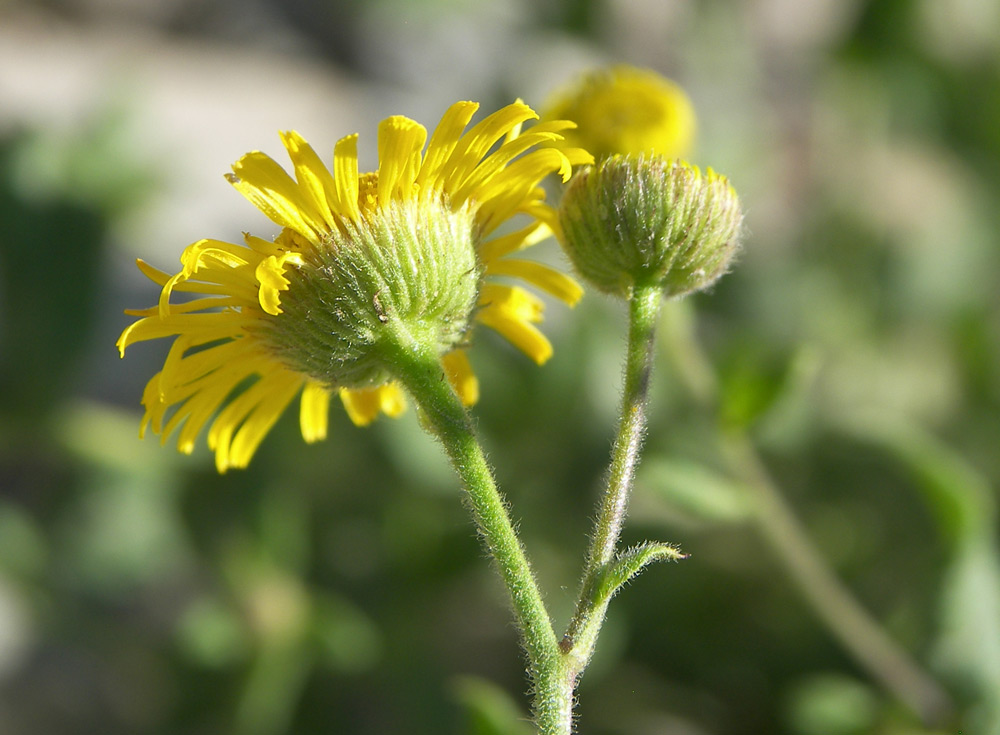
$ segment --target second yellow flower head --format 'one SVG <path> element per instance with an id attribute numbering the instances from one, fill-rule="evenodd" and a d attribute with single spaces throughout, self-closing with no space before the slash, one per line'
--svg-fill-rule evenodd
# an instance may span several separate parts
<path id="1" fill-rule="evenodd" d="M 696 120 L 693 105 L 684 91 L 673 82 L 652 71 L 619 64 L 611 68 L 592 71 L 572 86 L 553 96 L 544 114 L 545 119 L 568 119 L 577 123 L 577 127 L 566 132 L 560 145 L 583 147 L 599 159 L 615 154 L 654 154 L 667 158 L 684 157 L 692 147 L 696 130 Z"/>

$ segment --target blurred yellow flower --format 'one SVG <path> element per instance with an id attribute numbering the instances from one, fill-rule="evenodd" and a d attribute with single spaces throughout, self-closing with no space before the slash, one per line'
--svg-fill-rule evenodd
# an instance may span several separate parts
<path id="1" fill-rule="evenodd" d="M 161 288 L 158 306 L 125 312 L 140 318 L 125 329 L 117 343 L 121 354 L 135 341 L 174 338 L 162 370 L 147 383 L 142 400 L 146 410 L 142 425 L 166 437 L 179 427 L 178 450 L 190 454 L 201 429 L 211 420 L 208 438 L 219 471 L 247 465 L 262 440 L 295 396 L 301 394 L 300 427 L 307 442 L 326 438 L 329 398 L 337 392 L 351 420 L 362 426 L 383 412 L 394 417 L 405 409 L 401 387 L 362 358 L 300 349 L 332 344 L 341 329 L 349 333 L 345 355 L 370 327 L 343 317 L 344 297 L 324 293 L 327 279 L 354 250 L 380 261 L 370 268 L 363 263 L 347 276 L 356 278 L 388 272 L 419 281 L 405 297 L 415 323 L 421 323 L 423 309 L 436 310 L 442 323 L 434 338 L 447 377 L 466 406 L 478 400 L 478 384 L 464 351 L 470 317 L 494 329 L 540 365 L 552 354 L 549 342 L 534 325 L 541 320 L 542 301 L 519 286 L 491 282 L 493 276 L 515 277 L 573 305 L 582 293 L 574 280 L 542 264 L 506 256 L 549 236 L 556 217 L 538 183 L 553 171 L 568 179 L 572 165 L 593 160 L 582 150 L 538 146 L 558 142 L 573 123 L 557 120 L 537 124 L 522 133 L 521 126 L 538 115 L 521 102 L 506 106 L 465 131 L 479 105 L 460 101 L 447 110 L 424 151 L 427 130 L 401 115 L 388 118 L 379 127 L 377 172 L 359 174 L 355 134 L 336 143 L 331 170 L 297 132 L 282 133 L 282 140 L 293 164 L 295 179 L 267 155 L 254 151 L 240 158 L 227 178 L 238 191 L 283 229 L 272 242 L 246 233 L 244 244 L 202 239 L 183 250 L 181 272 L 171 275 L 139 261 L 140 270 Z M 450 296 L 448 278 L 424 259 L 438 254 L 462 264 L 466 245 L 471 253 L 462 273 L 471 301 L 463 307 L 463 292 Z M 516 214 L 529 215 L 530 223 L 520 229 L 488 240 L 492 233 Z M 379 298 L 392 302 L 393 294 L 375 290 L 365 305 L 377 320 L 384 320 Z M 174 293 L 193 294 L 194 298 L 173 303 Z M 407 251 L 413 242 L 430 253 Z"/>
<path id="2" fill-rule="evenodd" d="M 654 72 L 625 65 L 619 65 L 591 72 L 568 88 L 556 93 L 547 106 L 543 119 L 567 119 L 577 123 L 576 129 L 568 131 L 559 145 L 585 148 L 598 159 L 615 154 L 656 154 L 666 158 L 684 157 L 693 145 L 696 129 L 696 118 L 691 100 L 678 85 Z"/>

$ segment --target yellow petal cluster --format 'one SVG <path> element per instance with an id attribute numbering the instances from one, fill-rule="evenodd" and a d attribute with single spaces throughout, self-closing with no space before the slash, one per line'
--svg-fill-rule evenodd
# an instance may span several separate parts
<path id="1" fill-rule="evenodd" d="M 292 174 L 263 152 L 249 152 L 233 165 L 229 183 L 283 230 L 273 241 L 246 234 L 242 244 L 203 239 L 187 247 L 181 257 L 181 271 L 172 275 L 139 261 L 139 269 L 162 290 L 157 306 L 126 312 L 139 318 L 125 329 L 118 341 L 120 353 L 138 341 L 173 338 L 162 369 L 148 382 L 142 397 L 146 412 L 141 426 L 165 437 L 178 430 L 178 449 L 189 454 L 205 425 L 219 471 L 246 466 L 264 437 L 295 397 L 300 395 L 300 426 L 305 441 L 326 438 L 329 400 L 336 392 L 353 423 L 364 426 L 382 413 L 397 416 L 406 408 L 402 392 L 395 382 L 347 387 L 302 371 L 278 355 L 265 335 L 275 324 L 291 285 L 290 272 L 332 241 L 402 202 L 430 201 L 473 212 L 477 258 L 484 278 L 474 318 L 497 331 L 540 365 L 551 355 L 551 346 L 536 326 L 542 315 L 542 301 L 521 286 L 495 282 L 493 277 L 516 278 L 573 305 L 582 289 L 569 277 L 540 263 L 507 257 L 550 235 L 557 219 L 539 183 L 552 172 L 568 180 L 573 166 L 593 161 L 587 152 L 571 147 L 555 148 L 574 124 L 560 119 L 540 123 L 522 131 L 523 124 L 539 116 L 526 104 L 514 102 L 469 127 L 479 105 L 460 101 L 448 109 L 428 140 L 426 128 L 402 115 L 385 119 L 378 128 L 378 170 L 364 174 L 359 171 L 356 134 L 337 141 L 330 168 L 296 131 L 280 134 L 292 165 Z M 443 370 L 465 404 L 475 403 L 480 389 L 462 345 L 455 345 L 442 355 Z M 516 215 L 526 215 L 527 225 L 496 237 L 495 231 Z"/>

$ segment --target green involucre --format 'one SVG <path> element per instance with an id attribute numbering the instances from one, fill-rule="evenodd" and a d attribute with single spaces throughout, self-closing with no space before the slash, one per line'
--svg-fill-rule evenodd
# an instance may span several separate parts
<path id="1" fill-rule="evenodd" d="M 637 284 L 660 284 L 666 296 L 680 296 L 706 288 L 724 274 L 738 249 L 742 214 L 739 199 L 726 178 L 708 169 L 706 174 L 686 162 L 658 157 L 613 156 L 575 174 L 558 209 L 564 248 L 580 275 L 601 291 L 628 299 Z"/>
<path id="2" fill-rule="evenodd" d="M 286 270 L 289 288 L 281 293 L 281 313 L 269 321 L 264 338 L 288 366 L 330 386 L 357 388 L 377 386 L 390 380 L 383 347 L 391 332 L 400 328 L 440 356 L 463 343 L 479 291 L 481 271 L 476 255 L 474 218 L 468 206 L 454 212 L 446 203 L 426 200 L 393 202 L 332 233 L 323 246 L 306 255 L 303 265 Z"/>

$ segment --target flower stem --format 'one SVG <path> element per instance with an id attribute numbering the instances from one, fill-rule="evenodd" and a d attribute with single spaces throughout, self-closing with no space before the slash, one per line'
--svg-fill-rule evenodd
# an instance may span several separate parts
<path id="1" fill-rule="evenodd" d="M 446 379 L 438 356 L 418 342 L 409 339 L 407 335 L 397 333 L 387 355 L 396 376 L 412 396 L 420 411 L 423 427 L 440 441 L 466 489 L 468 503 L 477 526 L 509 592 L 516 620 L 528 658 L 533 687 L 535 721 L 542 735 L 569 735 L 572 731 L 573 690 L 570 679 L 564 674 L 564 665 L 549 616 L 527 558 L 509 516 L 507 506 L 498 489 L 469 417 Z"/>
<path id="2" fill-rule="evenodd" d="M 572 657 L 571 667 L 577 677 L 586 665 L 592 652 L 608 601 L 598 595 L 600 579 L 615 557 L 646 427 L 646 409 L 652 368 L 655 328 L 662 300 L 660 284 L 636 286 L 629 301 L 629 332 L 625 364 L 621 416 L 616 439 L 613 448 L 606 489 L 601 500 L 581 585 L 581 590 L 574 615 L 560 644 L 560 649 Z"/>

